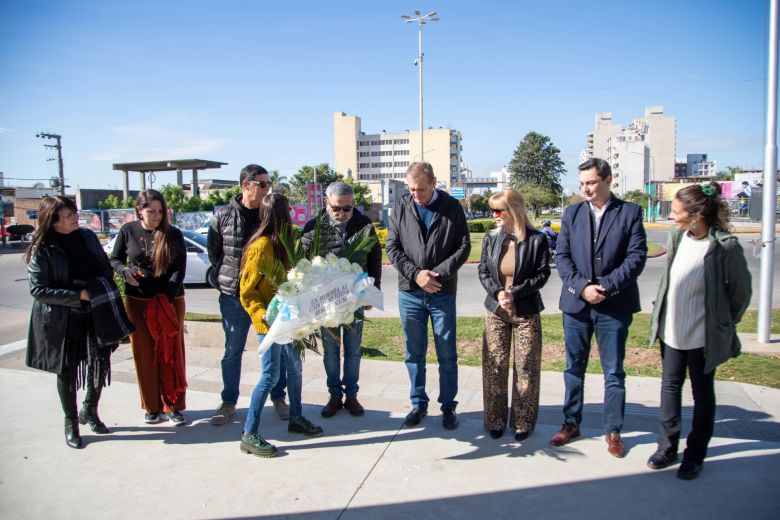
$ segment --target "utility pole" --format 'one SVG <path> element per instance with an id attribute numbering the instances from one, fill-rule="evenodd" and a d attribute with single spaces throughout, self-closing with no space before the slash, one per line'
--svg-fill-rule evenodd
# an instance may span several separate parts
<path id="1" fill-rule="evenodd" d="M 41 132 L 35 136 L 39 138 L 52 139 L 56 140 L 56 145 L 43 145 L 47 148 L 53 148 L 57 150 L 57 155 L 59 175 L 59 185 L 60 195 L 64 196 L 65 194 L 64 172 L 62 154 L 61 135 Z"/>
<path id="2" fill-rule="evenodd" d="M 773 271 L 775 248 L 775 240 L 777 169 L 777 118 L 778 96 L 778 47 L 779 43 L 778 26 L 780 15 L 778 11 L 778 0 L 770 0 L 769 5 L 768 75 L 767 82 L 766 124 L 764 156 L 764 182 L 762 216 L 761 260 L 760 265 L 760 293 L 757 332 L 757 338 L 760 343 L 768 344 L 770 340 L 772 313 Z"/>

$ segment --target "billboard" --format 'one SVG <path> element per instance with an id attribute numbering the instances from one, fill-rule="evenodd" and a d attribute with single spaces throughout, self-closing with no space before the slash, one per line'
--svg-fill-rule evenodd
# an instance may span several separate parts
<path id="1" fill-rule="evenodd" d="M 322 185 L 310 181 L 306 183 L 307 193 L 308 214 L 313 215 L 320 209 L 322 208 Z"/>
<path id="2" fill-rule="evenodd" d="M 306 221 L 308 220 L 308 216 L 307 207 L 302 205 L 294 205 L 290 207 L 290 216 L 294 225 L 301 226 L 305 225 Z"/>

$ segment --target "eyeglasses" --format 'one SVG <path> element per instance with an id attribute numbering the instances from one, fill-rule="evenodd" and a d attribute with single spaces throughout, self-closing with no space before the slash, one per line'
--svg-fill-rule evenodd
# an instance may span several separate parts
<path id="1" fill-rule="evenodd" d="M 345 205 L 347 206 L 330 206 L 331 210 L 335 212 L 342 212 L 347 213 L 353 210 L 353 206 Z"/>
<path id="2" fill-rule="evenodd" d="M 501 216 L 506 210 L 507 209 L 494 208 L 490 208 L 490 210 L 494 215 L 495 216 Z"/>
<path id="3" fill-rule="evenodd" d="M 259 181 L 251 180 L 247 182 L 249 182 L 258 186 L 262 189 L 264 189 L 271 186 L 271 183 L 267 181 Z"/>

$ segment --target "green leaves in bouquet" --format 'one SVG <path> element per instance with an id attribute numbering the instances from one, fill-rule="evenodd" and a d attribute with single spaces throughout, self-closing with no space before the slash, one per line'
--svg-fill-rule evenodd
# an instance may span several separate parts
<path id="1" fill-rule="evenodd" d="M 317 335 L 312 335 L 307 338 L 299 340 L 293 340 L 293 346 L 301 356 L 303 359 L 305 356 L 305 351 L 310 350 L 314 352 L 319 354 L 320 352 L 318 348 Z"/>
<path id="2" fill-rule="evenodd" d="M 294 267 L 302 259 L 306 257 L 297 228 L 283 224 L 281 231 L 280 240 L 290 262 L 291 267 Z"/>
<path id="3" fill-rule="evenodd" d="M 346 258 L 351 262 L 360 264 L 364 263 L 367 256 L 378 242 L 378 238 L 371 225 L 367 225 L 348 239 L 340 256 Z"/>

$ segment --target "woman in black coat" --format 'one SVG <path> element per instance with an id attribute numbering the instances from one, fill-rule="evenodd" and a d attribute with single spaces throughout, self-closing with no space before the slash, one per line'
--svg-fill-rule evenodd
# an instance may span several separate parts
<path id="1" fill-rule="evenodd" d="M 525 440 L 535 428 L 539 406 L 542 336 L 540 313 L 544 308 L 539 291 L 546 283 L 550 275 L 548 243 L 545 235 L 534 229 L 528 220 L 521 194 L 513 189 L 507 189 L 492 196 L 489 201 L 498 228 L 485 235 L 478 272 L 481 282 L 487 293 L 485 301 L 486 312 L 483 339 L 483 379 L 484 425 L 494 439 L 501 437 L 507 425 L 507 405 L 508 397 L 507 380 L 510 358 L 513 354 L 512 404 L 510 417 L 517 442 Z"/>
<path id="2" fill-rule="evenodd" d="M 65 436 L 67 445 L 73 448 L 83 447 L 78 424 L 89 424 L 92 431 L 98 434 L 110 433 L 98 415 L 97 408 L 102 389 L 109 377 L 111 347 L 98 347 L 96 341 L 87 341 L 90 334 L 94 337 L 89 294 L 86 287 L 91 278 L 103 277 L 113 282 L 113 273 L 107 257 L 93 231 L 79 228 L 77 207 L 71 199 L 60 196 L 42 198 L 38 212 L 38 225 L 27 253 L 28 272 L 30 291 L 34 299 L 31 315 L 26 358 L 27 367 L 57 373 L 57 387 L 65 418 Z M 77 409 L 77 389 L 86 387 L 86 396 L 81 411 Z"/>

